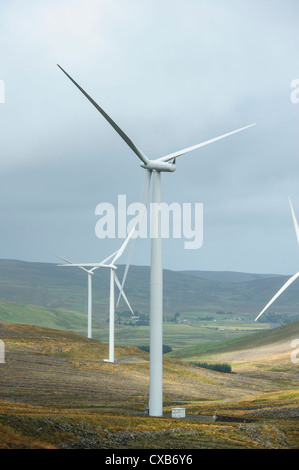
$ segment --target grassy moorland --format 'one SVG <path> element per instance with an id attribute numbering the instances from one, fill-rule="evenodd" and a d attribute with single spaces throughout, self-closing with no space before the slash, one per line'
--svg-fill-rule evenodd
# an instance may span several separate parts
<path id="1" fill-rule="evenodd" d="M 148 305 L 149 268 L 131 266 L 126 287 L 126 292 L 139 319 L 132 320 L 124 303 L 117 309 L 115 330 L 117 363 L 111 364 L 103 361 L 108 355 L 108 325 L 107 320 L 109 281 L 106 270 L 98 270 L 94 277 L 94 300 L 93 339 L 86 339 L 87 323 L 86 307 L 87 278 L 80 270 L 60 268 L 53 264 L 0 260 L 0 338 L 5 344 L 5 363 L 0 364 L 0 448 L 97 448 L 116 449 L 120 448 L 215 449 L 293 449 L 299 447 L 299 410 L 298 363 L 291 361 L 291 340 L 299 338 L 298 312 L 296 305 L 299 294 L 299 284 L 294 283 L 275 304 L 274 315 L 265 323 L 252 321 L 266 302 L 286 280 L 286 276 L 260 275 L 239 273 L 183 272 L 164 271 L 164 309 L 163 342 L 173 350 L 164 356 L 163 369 L 164 416 L 160 418 L 147 417 L 144 410 L 148 407 L 149 381 L 149 355 L 137 346 L 149 346 Z M 192 362 L 223 363 L 231 365 L 232 373 L 219 372 L 195 366 Z M 179 420 L 170 418 L 171 409 L 177 406 L 186 407 L 187 419 Z M 119 278 L 124 267 L 119 267 Z"/>
<path id="2" fill-rule="evenodd" d="M 226 374 L 196 367 L 187 362 L 164 356 L 164 417 L 152 418 L 145 415 L 144 411 L 148 404 L 149 358 L 147 353 L 131 346 L 116 346 L 117 363 L 111 364 L 102 361 L 108 356 L 108 345 L 71 332 L 28 325 L 0 323 L 0 336 L 5 344 L 5 363 L 0 365 L 0 447 L 9 449 L 18 448 L 40 448 L 59 449 L 63 448 L 150 449 L 286 449 L 299 448 L 298 410 L 299 398 L 297 364 L 289 363 L 285 368 L 287 348 L 277 350 L 276 345 L 287 344 L 293 336 L 290 331 L 276 329 L 274 342 L 258 340 L 258 348 L 237 350 L 227 350 L 225 354 L 243 353 L 242 359 L 236 354 L 236 363 L 232 359 L 233 374 Z M 188 418 L 182 420 L 169 418 L 171 407 L 185 406 Z M 260 355 L 257 359 L 250 356 L 250 352 L 260 350 Z M 218 418 L 214 421 L 210 418 L 214 415 Z"/>

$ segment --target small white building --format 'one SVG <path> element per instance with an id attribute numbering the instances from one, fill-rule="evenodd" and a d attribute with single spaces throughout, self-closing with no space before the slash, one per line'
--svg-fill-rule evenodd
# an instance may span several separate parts
<path id="1" fill-rule="evenodd" d="M 172 408 L 172 418 L 185 418 L 185 408 Z"/>

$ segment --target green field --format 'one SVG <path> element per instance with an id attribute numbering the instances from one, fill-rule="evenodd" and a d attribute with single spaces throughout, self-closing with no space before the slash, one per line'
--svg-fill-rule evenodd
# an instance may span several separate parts
<path id="1" fill-rule="evenodd" d="M 270 328 L 270 325 L 266 324 L 248 322 L 240 320 L 224 320 L 220 314 L 214 321 L 200 321 L 198 320 L 185 323 L 163 322 L 163 344 L 170 346 L 173 350 L 172 355 L 179 354 L 178 350 L 197 348 L 208 343 L 218 344 L 220 342 L 227 341 L 265 329 Z M 65 309 L 54 308 L 50 309 L 33 305 L 21 304 L 10 302 L 0 301 L 0 321 L 10 323 L 41 326 L 61 330 L 71 331 L 87 336 L 87 315 L 79 312 Z M 116 344 L 136 346 L 149 346 L 150 332 L 149 326 L 140 326 L 120 325 L 116 323 L 115 328 L 115 338 Z M 109 323 L 106 321 L 100 321 L 93 318 L 93 338 L 105 343 L 109 342 Z"/>
<path id="2" fill-rule="evenodd" d="M 174 350 L 184 348 L 188 346 L 195 346 L 212 341 L 216 342 L 238 337 L 258 331 L 270 327 L 266 325 L 247 323 L 242 324 L 242 328 L 238 325 L 226 323 L 225 325 L 221 323 L 213 322 L 213 326 L 205 325 L 201 325 L 199 321 L 194 325 L 178 324 L 167 322 L 163 322 L 163 343 L 172 347 Z M 136 346 L 143 345 L 149 345 L 149 339 L 150 331 L 149 326 L 129 327 L 120 325 L 116 325 L 115 330 L 115 336 L 116 340 L 119 344 L 123 344 Z M 102 329 L 95 328 L 94 333 L 94 337 L 104 342 L 108 341 L 108 324 L 102 323 Z"/>
<path id="3" fill-rule="evenodd" d="M 87 321 L 87 316 L 84 314 L 77 311 L 72 311 L 61 308 L 47 308 L 39 306 L 10 302 L 0 301 L 0 321 L 4 322 L 29 325 L 33 325 L 57 329 L 82 332 L 83 333 L 85 328 L 84 326 Z"/>

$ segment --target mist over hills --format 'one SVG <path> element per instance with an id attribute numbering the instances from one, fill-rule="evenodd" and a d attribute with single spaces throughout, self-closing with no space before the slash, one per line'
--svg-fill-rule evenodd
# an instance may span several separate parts
<path id="1" fill-rule="evenodd" d="M 214 314 L 218 311 L 228 312 L 233 315 L 247 315 L 249 319 L 253 319 L 288 278 L 288 276 L 273 274 L 255 274 L 224 272 L 190 271 L 173 271 L 164 269 L 164 316 L 168 316 L 178 312 L 186 316 L 198 313 L 205 313 Z M 81 269 L 66 267 L 58 267 L 56 263 L 42 263 L 13 260 L 0 260 L 0 299 L 5 301 L 37 305 L 49 308 L 64 308 L 82 312 L 86 310 L 87 294 L 87 275 Z M 130 267 L 125 287 L 125 291 L 134 310 L 147 314 L 149 313 L 149 290 L 150 268 L 146 266 L 134 266 Z M 93 277 L 93 295 L 94 315 L 100 318 L 106 318 L 109 299 L 109 269 L 97 269 Z M 270 310 L 280 314 L 284 314 L 294 320 L 298 319 L 297 303 L 299 298 L 299 283 L 294 282 L 287 290 L 273 305 Z M 117 270 L 118 276 L 121 280 L 124 270 L 124 266 L 120 265 Z M 126 304 L 121 300 L 117 311 L 127 310 Z"/>

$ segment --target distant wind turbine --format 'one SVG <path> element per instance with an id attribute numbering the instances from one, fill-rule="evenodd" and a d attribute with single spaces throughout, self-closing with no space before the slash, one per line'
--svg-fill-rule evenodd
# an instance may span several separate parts
<path id="1" fill-rule="evenodd" d="M 84 267 L 85 265 L 81 264 L 83 265 L 77 265 L 77 267 L 81 269 L 87 273 L 88 275 L 88 321 L 87 336 L 89 339 L 92 338 L 92 276 L 94 272 L 99 267 L 94 267 L 90 269 L 89 270 Z M 68 263 L 66 266 L 71 266 L 75 264 L 71 261 L 66 259 L 59 256 L 55 256 L 58 258 Z"/>
<path id="2" fill-rule="evenodd" d="M 151 263 L 150 286 L 150 378 L 149 401 L 149 416 L 163 416 L 162 368 L 163 358 L 162 326 L 163 318 L 163 281 L 162 258 L 161 217 L 160 210 L 153 211 L 151 222 L 152 231 L 151 244 Z M 254 124 L 233 131 L 201 143 L 153 160 L 149 159 L 132 141 L 96 102 L 79 86 L 77 82 L 58 65 L 58 66 L 64 73 L 84 95 L 102 115 L 137 156 L 141 161 L 140 166 L 146 170 L 146 176 L 145 185 L 149 188 L 151 176 L 153 172 L 153 192 L 152 199 L 153 205 L 157 208 L 161 202 L 161 172 L 174 172 L 176 169 L 176 158 L 196 149 L 200 148 L 253 126 Z"/>
<path id="3" fill-rule="evenodd" d="M 299 276 L 299 272 L 298 272 L 289 279 L 288 280 L 279 290 L 273 297 L 260 313 L 255 319 L 256 322 L 261 316 L 270 306 Z M 289 202 L 291 210 L 292 217 L 295 229 L 297 240 L 299 245 L 299 228 L 295 215 L 290 197 L 289 198 Z"/>
<path id="4" fill-rule="evenodd" d="M 99 263 L 74 263 L 61 257 L 58 257 L 67 263 L 58 266 L 76 267 L 82 269 L 88 273 L 88 338 L 92 337 L 91 327 L 92 315 L 92 276 L 97 268 L 110 268 L 110 283 L 109 306 L 109 359 L 105 360 L 107 362 L 115 362 L 114 348 L 115 340 L 114 325 L 115 327 L 115 292 L 114 285 L 116 284 L 120 292 L 133 316 L 134 312 L 131 306 L 116 274 L 117 267 L 115 264 L 124 251 L 127 245 L 136 229 L 135 225 L 118 251 L 116 251 Z M 113 258 L 109 263 L 107 262 Z"/>

